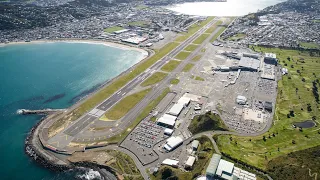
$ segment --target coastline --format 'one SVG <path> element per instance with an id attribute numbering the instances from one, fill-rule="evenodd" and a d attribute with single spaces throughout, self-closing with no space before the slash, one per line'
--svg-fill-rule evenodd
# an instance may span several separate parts
<path id="1" fill-rule="evenodd" d="M 36 40 L 28 42 L 22 41 L 12 42 L 4 43 L 0 43 L 0 47 L 4 47 L 10 45 L 16 45 L 33 44 L 52 43 L 62 42 L 63 43 L 78 43 L 91 44 L 102 45 L 110 47 L 117 48 L 124 50 L 132 50 L 137 51 L 143 54 L 143 55 L 147 55 L 148 52 L 146 50 L 136 47 L 119 43 L 108 41 L 103 40 L 99 40 L 85 39 L 87 40 L 79 39 L 57 39 L 53 40 Z"/>
<path id="2" fill-rule="evenodd" d="M 142 49 L 128 45 L 114 42 L 98 40 L 91 40 L 69 39 L 61 39 L 57 40 L 39 40 L 28 42 L 22 42 L 0 43 L 0 49 L 2 46 L 22 44 L 49 43 L 61 42 L 68 43 L 80 43 L 95 44 L 99 44 L 110 47 L 119 48 L 125 50 L 133 50 L 142 53 L 141 59 L 130 67 L 116 76 L 104 82 L 98 87 L 92 91 L 85 95 L 80 99 L 67 108 L 67 112 L 61 113 L 55 113 L 44 117 L 31 128 L 25 140 L 25 146 L 24 150 L 27 155 L 38 164 L 43 167 L 52 171 L 56 172 L 60 172 L 81 167 L 89 168 L 94 169 L 99 171 L 101 176 L 107 175 L 101 171 L 100 171 L 102 167 L 98 165 L 84 163 L 76 164 L 69 162 L 65 159 L 63 160 L 57 157 L 54 151 L 50 151 L 47 146 L 46 141 L 48 137 L 45 135 L 47 131 L 49 126 L 57 119 L 63 116 L 69 112 L 75 109 L 85 101 L 104 88 L 108 87 L 110 84 L 122 76 L 130 72 L 134 68 L 141 63 L 142 63 L 155 53 L 150 50 L 146 49 Z M 111 169 L 111 171 L 107 171 L 119 178 L 117 173 Z M 61 154 L 68 156 L 68 153 L 61 152 Z M 103 167 L 106 169 L 110 169 L 109 167 Z"/>

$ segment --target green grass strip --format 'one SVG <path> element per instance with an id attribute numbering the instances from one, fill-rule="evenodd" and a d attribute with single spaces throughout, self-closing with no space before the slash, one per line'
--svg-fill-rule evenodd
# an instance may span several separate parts
<path id="1" fill-rule="evenodd" d="M 181 62 L 180 61 L 172 60 L 170 61 L 161 68 L 162 71 L 171 72 L 175 69 L 177 68 L 177 67 Z"/>
<path id="2" fill-rule="evenodd" d="M 167 77 L 168 74 L 166 73 L 161 72 L 157 72 L 155 73 L 144 81 L 144 82 L 140 85 L 144 87 L 152 85 L 157 83 L 161 81 L 166 77 Z"/>
<path id="3" fill-rule="evenodd" d="M 193 51 L 197 49 L 198 45 L 195 45 L 191 44 L 189 45 L 183 50 L 188 51 Z"/>
<path id="4" fill-rule="evenodd" d="M 124 98 L 120 101 L 108 111 L 105 113 L 105 117 L 109 119 L 116 120 L 120 119 L 121 118 L 126 115 L 129 111 L 130 110 L 144 98 L 151 90 L 151 88 L 144 90 L 134 94 L 128 96 Z"/>
<path id="5" fill-rule="evenodd" d="M 182 71 L 185 72 L 189 72 L 194 66 L 195 65 L 191 63 L 187 63 L 189 64 L 186 64 Z"/>
<path id="6" fill-rule="evenodd" d="M 192 53 L 190 52 L 181 51 L 180 53 L 175 56 L 175 59 L 184 60 Z"/>
<path id="7" fill-rule="evenodd" d="M 160 102 L 170 91 L 169 87 L 168 89 L 167 87 L 161 94 L 160 96 L 159 96 L 148 104 L 145 108 L 133 122 L 128 128 L 121 133 L 108 139 L 108 142 L 111 143 L 116 143 L 122 140 L 130 133 L 133 128 L 139 124 L 142 119 L 148 116 L 148 115 Z"/>

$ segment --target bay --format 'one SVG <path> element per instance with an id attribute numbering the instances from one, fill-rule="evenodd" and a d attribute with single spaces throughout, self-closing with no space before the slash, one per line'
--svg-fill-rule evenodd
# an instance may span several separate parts
<path id="1" fill-rule="evenodd" d="M 269 6 L 274 5 L 278 3 L 286 1 L 287 0 L 227 0 L 227 2 L 205 2 L 185 3 L 167 7 L 167 9 L 169 9 L 177 12 L 180 13 L 191 15 L 206 16 L 241 16 L 256 12 L 265 8 Z"/>
<path id="2" fill-rule="evenodd" d="M 57 108 L 66 108 L 72 105 L 80 98 L 93 90 L 92 88 L 96 87 L 101 84 L 116 76 L 144 58 L 146 55 L 138 51 L 111 47 L 100 44 L 53 42 L 55 43 L 42 43 L 7 45 L 0 48 L 0 142 L 0 151 L 1 157 L 0 169 L 1 179 L 69 179 L 79 175 L 79 171 L 55 174 L 44 168 L 39 166 L 24 154 L 24 141 L 30 129 L 42 118 L 38 116 L 27 116 L 17 115 L 16 111 L 21 108 L 30 109 Z"/>

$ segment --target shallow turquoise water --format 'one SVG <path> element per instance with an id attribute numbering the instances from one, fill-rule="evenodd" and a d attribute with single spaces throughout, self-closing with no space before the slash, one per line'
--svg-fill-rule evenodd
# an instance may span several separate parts
<path id="1" fill-rule="evenodd" d="M 22 116 L 16 114 L 17 109 L 67 108 L 89 92 L 95 87 L 103 83 L 119 74 L 140 60 L 143 56 L 140 52 L 109 47 L 100 44 L 68 43 L 60 42 L 56 43 L 29 44 L 15 45 L 8 45 L 0 48 L 0 143 L 0 169 L 1 179 L 69 179 L 71 174 L 55 174 L 39 166 L 29 159 L 24 153 L 24 141 L 31 127 L 40 120 L 40 116 Z"/>

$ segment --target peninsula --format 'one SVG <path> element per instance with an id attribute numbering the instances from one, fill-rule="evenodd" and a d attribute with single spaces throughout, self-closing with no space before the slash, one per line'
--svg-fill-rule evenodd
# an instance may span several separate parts
<path id="1" fill-rule="evenodd" d="M 31 131 L 26 140 L 26 152 L 38 162 L 53 170 L 63 171 L 67 169 L 82 166 L 97 169 L 109 179 L 253 179 L 318 179 L 320 157 L 315 153 L 319 151 L 319 79 L 320 57 L 318 32 L 319 6 L 318 1 L 290 0 L 243 17 L 203 17 L 178 14 L 157 6 L 185 1 L 151 1 L 146 2 L 136 1 L 131 2 L 105 1 L 67 1 L 58 6 L 48 7 L 65 13 L 57 14 L 47 14 L 48 18 L 40 24 L 34 24 L 35 19 L 27 17 L 23 23 L 11 23 L 2 19 L 6 24 L 0 27 L 0 42 L 5 43 L 20 42 L 29 43 L 40 41 L 83 41 L 99 43 L 109 43 L 126 48 L 132 47 L 148 53 L 144 59 L 82 99 L 68 109 L 51 114 L 42 119 Z M 22 7 L 21 15 L 29 10 L 44 11 L 40 6 L 31 6 L 27 3 L 8 5 Z M 16 10 L 6 10 L 7 18 L 12 18 Z M 291 159 L 297 167 L 288 166 Z M 18 26 L 23 26 L 24 30 L 14 30 Z M 86 14 L 80 11 L 86 8 Z"/>

